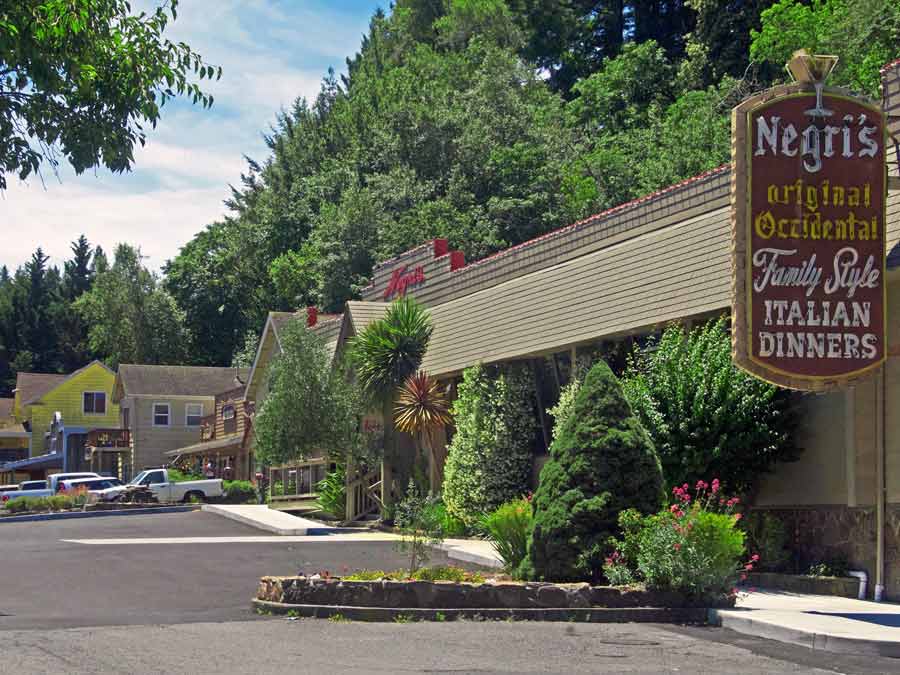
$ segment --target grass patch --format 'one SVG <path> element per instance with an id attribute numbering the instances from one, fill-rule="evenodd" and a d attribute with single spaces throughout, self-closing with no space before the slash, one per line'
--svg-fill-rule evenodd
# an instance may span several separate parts
<path id="1" fill-rule="evenodd" d="M 327 620 L 334 623 L 350 623 L 351 621 L 350 619 L 339 613 L 330 615 Z"/>

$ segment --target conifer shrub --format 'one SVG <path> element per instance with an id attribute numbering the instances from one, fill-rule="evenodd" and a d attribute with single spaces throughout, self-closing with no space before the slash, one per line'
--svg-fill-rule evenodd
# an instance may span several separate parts
<path id="1" fill-rule="evenodd" d="M 527 368 L 516 366 L 489 369 L 478 365 L 465 370 L 452 411 L 457 429 L 448 450 L 443 488 L 443 499 L 449 514 L 462 520 L 470 527 L 476 526 L 484 514 L 491 513 L 504 503 L 520 497 L 529 491 L 537 419 L 534 404 L 533 376 Z"/>
<path id="2" fill-rule="evenodd" d="M 662 471 L 650 437 L 633 413 L 623 394 L 621 385 L 606 363 L 601 361 L 590 370 L 576 397 L 572 411 L 550 448 L 550 459 L 541 472 L 540 483 L 534 497 L 534 524 L 529 546 L 529 555 L 520 568 L 520 577 L 552 581 L 598 581 L 602 576 L 602 566 L 613 547 L 611 540 L 619 534 L 618 520 L 620 512 L 630 508 L 646 515 L 658 511 L 663 499 Z"/>

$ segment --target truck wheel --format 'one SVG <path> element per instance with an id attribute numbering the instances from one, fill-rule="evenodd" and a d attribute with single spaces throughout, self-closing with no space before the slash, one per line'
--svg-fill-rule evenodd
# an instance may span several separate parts
<path id="1" fill-rule="evenodd" d="M 192 491 L 185 494 L 184 499 L 183 498 L 184 503 L 191 503 L 198 500 L 201 504 L 205 502 L 205 496 L 203 492 L 197 491 Z"/>

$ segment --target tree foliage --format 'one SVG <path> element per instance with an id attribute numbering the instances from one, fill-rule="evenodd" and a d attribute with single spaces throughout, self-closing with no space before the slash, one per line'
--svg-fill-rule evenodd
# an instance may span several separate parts
<path id="1" fill-rule="evenodd" d="M 113 264 L 103 272 L 98 273 L 91 289 L 78 298 L 72 306 L 87 327 L 88 343 L 92 352 L 113 368 L 122 363 L 153 364 L 183 364 L 187 359 L 187 334 L 184 327 L 185 317 L 173 299 L 162 287 L 157 276 L 142 265 L 140 250 L 121 243 L 115 250 Z"/>
<path id="2" fill-rule="evenodd" d="M 78 173 L 102 165 L 115 172 L 127 171 L 132 165 L 134 144 L 146 142 L 145 126 L 155 126 L 160 116 L 160 108 L 177 95 L 184 95 L 208 108 L 213 103 L 212 97 L 202 92 L 195 80 L 221 76 L 221 70 L 208 65 L 183 42 L 173 42 L 163 37 L 168 24 L 177 17 L 177 0 L 170 0 L 148 12 L 134 13 L 126 0 L 17 0 L 0 6 L 0 190 L 6 187 L 6 174 L 13 173 L 24 179 L 38 170 L 43 160 L 56 167 L 60 152 Z"/>
<path id="3" fill-rule="evenodd" d="M 443 497 L 449 513 L 463 520 L 472 527 L 486 514 L 492 512 L 505 502 L 522 497 L 529 491 L 536 426 L 535 402 L 533 376 L 529 368 L 518 366 L 494 367 L 488 368 L 478 365 L 465 370 L 452 408 L 456 429 L 448 450 L 443 489 Z"/>
<path id="4" fill-rule="evenodd" d="M 804 48 L 814 54 L 834 54 L 840 57 L 829 83 L 843 86 L 868 95 L 876 100 L 880 99 L 880 67 L 900 56 L 900 4 L 892 0 L 812 0 L 806 3 L 795 0 L 782 0 L 761 14 L 762 25 L 760 31 L 752 31 L 751 58 L 782 66 L 796 49 Z"/>
<path id="5" fill-rule="evenodd" d="M 620 512 L 632 508 L 644 514 L 656 513 L 663 499 L 663 476 L 651 439 L 631 409 L 622 391 L 622 386 L 605 362 L 600 361 L 591 368 L 578 392 L 572 411 L 550 448 L 550 458 L 541 473 L 539 486 L 534 495 L 534 523 L 528 558 L 523 564 L 522 576 L 551 581 L 598 580 L 602 574 L 602 565 L 611 547 L 610 539 L 619 535 L 618 519 Z"/>
<path id="6" fill-rule="evenodd" d="M 792 409 L 792 394 L 747 374 L 732 365 L 731 344 L 726 319 L 718 319 L 690 332 L 675 324 L 666 329 L 659 340 L 634 353 L 624 378 L 624 390 L 633 410 L 651 435 L 661 460 L 667 484 L 676 486 L 714 477 L 719 478 L 727 491 L 751 492 L 759 479 L 779 461 L 795 459 L 798 452 L 792 439 L 796 421 Z"/>
<path id="7" fill-rule="evenodd" d="M 362 411 L 360 394 L 343 368 L 335 368 L 320 337 L 309 330 L 301 320 L 293 319 L 280 332 L 282 352 L 271 362 L 268 374 L 269 392 L 255 418 L 254 425 L 257 458 L 262 464 L 275 465 L 325 454 L 341 462 L 358 455 L 363 446 L 359 428 Z"/>

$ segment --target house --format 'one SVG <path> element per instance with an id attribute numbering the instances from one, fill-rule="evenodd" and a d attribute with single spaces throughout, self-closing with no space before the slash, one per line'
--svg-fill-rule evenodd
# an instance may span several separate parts
<path id="1" fill-rule="evenodd" d="M 86 469 L 85 453 L 93 437 L 99 434 L 118 433 L 119 409 L 111 400 L 115 373 L 100 361 L 94 361 L 70 375 L 18 372 L 12 416 L 28 437 L 28 457 L 6 465 L 5 470 L 25 473 L 38 479 L 54 471 L 77 471 Z"/>
<path id="2" fill-rule="evenodd" d="M 14 415 L 15 399 L 11 398 L 0 399 L 0 467 L 6 463 L 21 460 L 27 458 L 30 436 L 21 424 L 17 422 Z"/>
<path id="3" fill-rule="evenodd" d="M 208 367 L 122 364 L 119 369 L 115 382 L 113 400 L 121 408 L 121 427 L 129 432 L 130 452 L 123 477 L 130 476 L 148 467 L 160 466 L 170 460 L 165 453 L 201 442 L 201 430 L 204 418 L 215 412 L 216 395 L 242 385 L 246 378 L 246 370 L 227 367 Z"/>
<path id="4" fill-rule="evenodd" d="M 214 413 L 202 419 L 200 442 L 173 450 L 165 453 L 170 462 L 198 473 L 206 471 L 208 466 L 214 472 L 216 477 L 234 480 L 251 480 L 255 471 L 252 449 L 250 443 L 252 405 L 247 403 L 244 396 L 245 386 L 241 385 L 215 396 Z"/>
<path id="5" fill-rule="evenodd" d="M 323 339 L 330 356 L 334 359 L 343 322 L 343 315 L 320 314 L 314 306 L 296 313 L 284 312 L 269 312 L 254 362 L 248 376 L 244 397 L 249 410 L 260 410 L 268 393 L 269 368 L 274 358 L 282 352 L 281 335 L 285 326 L 292 320 L 302 321 Z M 325 456 L 307 458 L 285 465 L 268 467 L 268 479 L 273 488 L 273 501 L 297 501 L 315 497 L 316 485 L 326 476 L 330 463 Z M 251 433 L 247 439 L 247 452 L 250 457 L 254 456 L 253 437 Z"/>

